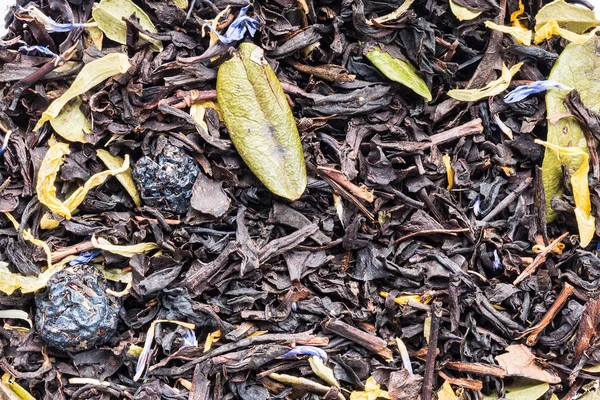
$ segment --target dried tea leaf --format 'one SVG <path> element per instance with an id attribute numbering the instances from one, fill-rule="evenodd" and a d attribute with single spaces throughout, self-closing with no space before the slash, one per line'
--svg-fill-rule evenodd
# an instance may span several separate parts
<path id="1" fill-rule="evenodd" d="M 120 53 L 112 53 L 101 58 L 90 62 L 83 67 L 68 90 L 62 95 L 51 103 L 47 110 L 44 112 L 34 128 L 34 131 L 38 131 L 45 122 L 57 117 L 65 105 L 73 98 L 89 90 L 112 76 L 125 72 L 129 69 L 130 65 L 127 55 Z"/>
<path id="2" fill-rule="evenodd" d="M 139 207 L 142 203 L 138 190 L 133 180 L 131 167 L 129 167 L 126 171 L 116 174 L 115 176 L 119 181 L 134 201 L 135 205 Z M 99 148 L 96 152 L 98 157 L 110 170 L 117 169 L 124 164 L 124 159 L 118 156 L 114 156 L 107 151 Z"/>
<path id="3" fill-rule="evenodd" d="M 95 248 L 126 257 L 130 258 L 135 255 L 148 252 L 159 248 L 158 244 L 151 242 L 141 243 L 134 245 L 114 245 L 105 239 L 92 236 L 91 240 L 92 244 Z"/>
<path id="4" fill-rule="evenodd" d="M 217 95 L 224 122 L 230 134 L 231 139 L 243 160 L 262 183 L 275 194 L 291 200 L 299 198 L 305 190 L 307 179 L 303 150 L 294 118 L 280 83 L 275 74 L 264 58 L 262 49 L 250 43 L 241 43 L 237 54 L 219 67 L 217 81 Z"/>
<path id="5" fill-rule="evenodd" d="M 495 357 L 498 364 L 506 370 L 507 376 L 526 378 L 552 384 L 556 384 L 561 381 L 560 377 L 550 369 L 544 368 L 537 364 L 534 356 L 529 348 L 521 343 L 515 345 L 511 345 L 506 348 L 506 353 L 499 355 Z"/>
<path id="6" fill-rule="evenodd" d="M 416 93 L 420 95 L 427 101 L 432 101 L 432 96 L 426 84 L 420 76 L 416 72 L 416 68 L 408 62 L 392 57 L 390 54 L 384 51 L 378 46 L 373 46 L 375 47 L 367 52 L 366 58 L 381 72 L 392 81 L 397 82 L 411 89 Z"/>
<path id="7" fill-rule="evenodd" d="M 323 361 L 320 357 L 313 356 L 309 358 L 309 363 L 313 372 L 320 378 L 325 382 L 333 386 L 340 387 L 339 383 L 335 378 L 333 370 L 325 365 Z"/>
<path id="8" fill-rule="evenodd" d="M 499 94 L 508 88 L 513 77 L 520 69 L 523 63 L 516 64 L 509 69 L 503 63 L 501 77 L 495 80 L 490 82 L 484 87 L 480 89 L 454 89 L 449 91 L 448 95 L 456 100 L 465 101 L 476 101 L 491 96 Z"/>
<path id="9" fill-rule="evenodd" d="M 407 12 L 410 7 L 414 2 L 416 0 L 405 0 L 402 5 L 392 12 L 388 14 L 373 19 L 374 23 L 375 22 L 379 24 L 383 24 L 394 21 L 398 19 Z M 367 21 L 368 24 L 373 24 L 372 21 Z"/>
<path id="10" fill-rule="evenodd" d="M 600 110 L 600 57 L 595 54 L 595 40 L 591 40 L 582 45 L 572 43 L 566 46 L 553 68 L 548 79 L 575 89 L 580 93 L 582 102 L 589 108 L 597 112 Z M 547 115 L 565 115 L 554 124 L 548 124 L 547 142 L 553 145 L 563 147 L 577 147 L 587 153 L 587 143 L 583 132 L 576 118 L 572 116 L 567 116 L 567 109 L 563 103 L 565 97 L 568 92 L 560 89 L 549 89 L 546 95 L 546 103 Z M 564 157 L 560 159 L 555 151 L 545 151 L 542 169 L 542 175 L 546 198 L 547 222 L 552 222 L 556 216 L 556 212 L 552 210 L 551 205 L 552 196 L 562 196 L 562 162 L 567 167 L 570 174 L 574 173 L 581 167 L 581 157 Z"/>
<path id="11" fill-rule="evenodd" d="M 84 135 L 92 132 L 92 127 L 91 123 L 81 110 L 80 107 L 82 103 L 81 99 L 79 97 L 75 97 L 65 105 L 56 118 L 50 120 L 50 123 L 55 132 L 65 139 L 73 142 L 88 143 Z"/>
<path id="12" fill-rule="evenodd" d="M 473 11 L 465 7 L 461 6 L 457 4 L 453 1 L 449 0 L 449 3 L 451 11 L 454 15 L 459 21 L 466 21 L 474 19 L 480 15 L 481 15 L 482 11 Z"/>
<path id="13" fill-rule="evenodd" d="M 126 22 L 121 18 L 128 18 L 135 14 L 141 26 L 148 31 L 154 33 L 158 32 L 148 16 L 143 10 L 130 0 L 102 0 L 97 4 L 95 4 L 92 10 L 92 15 L 100 30 L 110 39 L 121 44 L 126 44 L 127 29 Z M 153 50 L 160 52 L 163 48 L 162 42 L 158 40 L 152 39 L 143 34 L 139 34 L 141 38 L 148 40 L 152 43 Z"/>
<path id="14" fill-rule="evenodd" d="M 561 27 L 573 32 L 580 34 L 584 33 L 588 29 L 600 25 L 600 21 L 595 16 L 594 11 L 587 8 L 577 6 L 573 4 L 570 4 L 563 0 L 555 0 L 540 9 L 535 17 L 536 21 L 535 29 L 538 30 L 545 24 L 551 21 L 555 21 Z"/>
<path id="15" fill-rule="evenodd" d="M 554 151 L 561 165 L 566 165 L 566 162 L 570 162 L 573 167 L 573 159 L 578 159 L 580 163 L 578 169 L 571 176 L 571 182 L 574 200 L 576 205 L 575 213 L 579 231 L 581 246 L 586 247 L 591 241 L 595 232 L 595 219 L 591 214 L 591 206 L 590 193 L 588 183 L 589 161 L 589 156 L 585 151 L 578 147 L 564 147 L 558 146 L 536 139 L 535 142 L 543 145 L 547 148 Z M 566 156 L 569 161 L 564 161 Z"/>
<path id="16" fill-rule="evenodd" d="M 66 218 L 70 218 L 70 211 L 56 196 L 55 180 L 58 173 L 63 162 L 63 157 L 71 152 L 68 144 L 51 140 L 49 149 L 43 159 L 38 174 L 36 189 L 38 200 L 45 205 L 54 213 Z"/>

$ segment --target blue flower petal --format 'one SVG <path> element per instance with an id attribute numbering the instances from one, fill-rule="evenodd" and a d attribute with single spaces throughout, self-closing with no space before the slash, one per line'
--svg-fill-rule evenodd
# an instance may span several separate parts
<path id="1" fill-rule="evenodd" d="M 259 21 L 246 15 L 247 10 L 249 6 L 248 6 L 241 9 L 237 17 L 230 25 L 224 34 L 222 35 L 217 32 L 208 24 L 204 25 L 214 33 L 223 44 L 230 44 L 236 41 L 242 40 L 248 32 L 250 36 L 254 36 L 260 24 Z"/>
<path id="2" fill-rule="evenodd" d="M 60 57 L 45 46 L 36 45 L 30 46 L 26 45 L 22 45 L 18 49 L 20 53 L 27 55 L 33 55 L 40 54 L 52 57 Z"/>
<path id="3" fill-rule="evenodd" d="M 323 361 L 327 360 L 327 353 L 323 350 L 319 348 L 312 346 L 297 346 L 288 352 L 281 356 L 283 358 L 287 358 L 292 357 L 298 355 L 310 355 L 320 357 Z"/>
<path id="4" fill-rule="evenodd" d="M 542 80 L 527 85 L 523 85 L 519 86 L 513 90 L 507 95 L 505 96 L 504 101 L 506 103 L 514 103 L 522 100 L 533 94 L 540 93 L 552 88 L 567 90 L 572 90 L 567 86 L 557 82 L 549 80 Z"/>
<path id="5" fill-rule="evenodd" d="M 500 271 L 504 268 L 500 258 L 497 250 L 494 250 L 493 252 L 494 256 L 493 267 L 494 271 Z"/>
<path id="6" fill-rule="evenodd" d="M 196 336 L 194 330 L 188 328 L 184 328 L 185 330 L 183 337 L 184 340 L 183 347 L 190 346 L 197 346 L 197 341 Z"/>
<path id="7" fill-rule="evenodd" d="M 70 265 L 82 264 L 87 263 L 91 261 L 99 255 L 101 254 L 101 251 L 97 250 L 93 250 L 89 251 L 81 252 L 79 256 L 71 261 Z"/>

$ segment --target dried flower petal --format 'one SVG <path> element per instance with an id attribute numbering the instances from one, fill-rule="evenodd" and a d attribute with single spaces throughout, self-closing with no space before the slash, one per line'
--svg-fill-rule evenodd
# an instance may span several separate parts
<path id="1" fill-rule="evenodd" d="M 16 13 L 17 18 L 22 19 L 34 19 L 43 25 L 49 33 L 58 32 L 68 32 L 76 28 L 88 27 L 92 27 L 97 25 L 94 23 L 59 23 L 54 20 L 46 15 L 40 10 L 32 5 L 25 8 L 26 9 L 20 9 L 21 13 Z M 25 13 L 27 17 L 24 16 Z"/>
<path id="2" fill-rule="evenodd" d="M 208 28 L 218 39 L 220 41 L 225 44 L 230 44 L 236 41 L 242 40 L 247 33 L 253 37 L 260 24 L 259 21 L 246 15 L 249 6 L 247 6 L 242 8 L 236 18 L 229 26 L 224 35 L 219 34 L 214 27 L 209 24 L 205 24 L 203 27 Z"/>
<path id="3" fill-rule="evenodd" d="M 464 101 L 476 101 L 489 96 L 493 96 L 499 94 L 508 87 L 512 78 L 520 69 L 523 63 L 522 62 L 515 65 L 509 69 L 503 63 L 501 77 L 495 80 L 490 82 L 484 87 L 480 89 L 455 89 L 448 92 L 449 96 L 457 100 Z"/>
<path id="4" fill-rule="evenodd" d="M 578 44 L 582 44 L 586 42 L 595 36 L 600 27 L 598 27 L 586 34 L 578 34 L 567 29 L 560 27 L 556 21 L 549 21 L 540 28 L 536 30 L 534 41 L 535 44 L 538 44 L 547 39 L 550 39 L 552 36 L 557 35 L 571 42 Z"/>
<path id="5" fill-rule="evenodd" d="M 541 93 L 549 89 L 554 88 L 566 90 L 572 90 L 572 89 L 560 83 L 554 81 L 548 80 L 544 80 L 531 83 L 532 84 L 518 86 L 504 97 L 504 103 L 514 103 L 522 100 L 533 94 Z"/>
<path id="6" fill-rule="evenodd" d="M 491 29 L 511 35 L 517 42 L 528 46 L 531 45 L 532 38 L 533 32 L 527 29 L 520 26 L 511 26 L 499 25 L 494 23 L 490 21 L 486 21 L 485 26 Z"/>
<path id="7" fill-rule="evenodd" d="M 319 357 L 324 360 L 327 360 L 327 353 L 323 350 L 319 348 L 312 346 L 297 346 L 288 352 L 281 356 L 283 358 L 287 358 L 299 355 L 308 355 L 315 356 Z"/>

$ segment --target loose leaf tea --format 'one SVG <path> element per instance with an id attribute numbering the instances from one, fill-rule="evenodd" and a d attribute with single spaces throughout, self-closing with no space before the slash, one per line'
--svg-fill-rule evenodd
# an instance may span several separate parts
<path id="1" fill-rule="evenodd" d="M 600 374 L 600 254 L 600 113 L 599 22 L 586 1 L 456 0 L 261 0 L 83 0 L 53 1 L 27 0 L 9 9 L 0 43 L 0 321 L 0 397 L 12 399 L 244 399 L 428 400 L 483 399 L 590 399 L 598 397 Z"/>
<path id="2" fill-rule="evenodd" d="M 264 57 L 262 49 L 249 43 L 242 43 L 233 58 L 223 63 L 219 68 L 217 79 L 217 96 L 224 122 L 242 159 L 267 188 L 279 196 L 293 200 L 298 198 L 304 192 L 307 180 L 305 163 L 300 139 L 293 116 L 282 88 L 276 76 Z"/>

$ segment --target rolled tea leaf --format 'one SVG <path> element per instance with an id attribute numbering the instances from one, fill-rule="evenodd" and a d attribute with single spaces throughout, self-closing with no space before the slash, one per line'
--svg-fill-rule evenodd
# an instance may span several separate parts
<path id="1" fill-rule="evenodd" d="M 219 67 L 217 79 L 217 96 L 224 122 L 229 132 L 233 143 L 243 160 L 262 183 L 276 195 L 292 200 L 299 198 L 304 191 L 307 183 L 306 170 L 301 142 L 294 118 L 280 83 L 275 74 L 264 58 L 262 49 L 250 43 L 241 43 L 237 54 Z"/>
<path id="2" fill-rule="evenodd" d="M 127 27 L 125 21 L 121 18 L 128 18 L 135 14 L 140 21 L 140 25 L 148 31 L 154 33 L 158 32 L 148 16 L 143 10 L 130 0 L 102 0 L 92 9 L 92 15 L 100 30 L 110 39 L 121 44 L 126 44 Z M 141 34 L 140 37 L 150 41 L 152 45 L 153 50 L 160 52 L 163 48 L 162 42 L 158 40 L 148 38 L 145 34 Z"/>
<path id="3" fill-rule="evenodd" d="M 416 72 L 416 68 L 408 62 L 393 57 L 388 53 L 382 50 L 378 45 L 366 53 L 366 58 L 382 73 L 388 78 L 393 81 L 401 84 L 411 89 L 416 93 L 420 95 L 427 101 L 432 101 L 432 96 L 426 84 L 420 76 Z"/>

